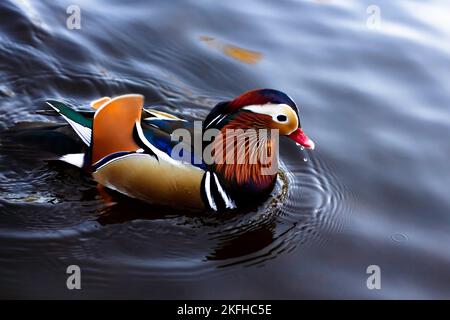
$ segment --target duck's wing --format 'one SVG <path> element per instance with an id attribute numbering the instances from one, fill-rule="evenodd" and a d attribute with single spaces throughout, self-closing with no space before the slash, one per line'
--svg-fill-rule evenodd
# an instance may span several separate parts
<path id="1" fill-rule="evenodd" d="M 193 130 L 192 126 L 186 126 L 186 130 L 183 135 L 179 134 L 173 134 L 177 131 L 166 131 L 166 123 L 164 123 L 160 126 L 156 126 L 155 123 L 150 123 L 143 122 L 141 124 L 145 138 L 153 145 L 170 156 L 172 158 L 191 165 L 195 166 L 204 170 L 207 167 L 203 161 L 201 140 L 194 141 Z M 185 129 L 181 125 L 178 129 Z"/>
<path id="2" fill-rule="evenodd" d="M 142 125 L 147 137 L 151 139 L 153 134 L 157 136 L 155 143 L 164 144 L 163 148 L 168 153 L 178 157 L 182 157 L 183 161 L 189 162 L 195 166 L 205 169 L 207 167 L 204 163 L 202 154 L 203 150 L 202 141 L 202 121 L 188 121 L 168 113 L 153 109 L 144 108 L 145 115 L 142 120 Z M 180 147 L 183 149 L 179 152 Z"/>
<path id="3" fill-rule="evenodd" d="M 79 110 L 75 111 L 75 108 L 64 102 L 59 101 L 55 100 L 47 100 L 46 103 L 52 107 L 48 109 L 41 109 L 36 111 L 37 114 L 48 116 L 61 116 L 62 114 L 55 109 L 61 109 L 62 113 L 67 109 L 71 109 L 70 111 L 71 113 L 75 112 L 87 119 L 91 121 L 99 108 L 111 100 L 111 97 L 103 97 L 89 103 L 89 105 L 82 107 L 88 108 L 92 108 L 92 110 Z M 141 121 L 150 121 L 162 119 L 174 120 L 178 120 L 181 122 L 188 122 L 174 115 L 168 113 L 153 109 L 143 108 L 142 112 Z M 59 104 L 60 108 L 57 108 Z"/>
<path id="4" fill-rule="evenodd" d="M 183 119 L 171 114 L 153 109 L 145 108 L 144 111 L 142 122 L 157 128 L 166 133 L 171 134 L 176 130 L 180 129 L 187 130 L 193 136 L 194 130 L 194 122 Z"/>
<path id="5" fill-rule="evenodd" d="M 82 112 L 76 111 L 70 106 L 60 101 L 48 100 L 47 103 L 59 114 L 65 119 L 88 148 L 90 163 L 85 165 L 91 165 L 95 167 L 111 160 L 118 156 L 143 150 L 148 153 L 154 155 L 161 152 L 170 157 L 203 169 L 205 165 L 201 160 L 201 148 L 194 148 L 193 140 L 181 142 L 172 135 L 178 129 L 182 129 L 190 135 L 194 132 L 194 124 L 169 114 L 152 109 L 142 109 L 143 97 L 139 95 L 124 95 L 113 99 L 105 97 L 91 103 L 92 107 L 96 109 L 95 113 Z M 79 166 L 81 159 L 85 162 L 87 157 L 82 154 L 68 156 L 61 159 Z M 79 157 L 78 161 L 74 162 L 74 157 Z"/>
<path id="6" fill-rule="evenodd" d="M 97 109 L 93 122 L 91 154 L 92 164 L 92 172 L 94 179 L 103 185 L 133 197 L 150 202 L 176 206 L 182 205 L 188 208 L 204 208 L 200 192 L 201 181 L 204 171 L 173 156 L 174 145 L 170 135 L 154 126 L 141 122 L 143 97 L 139 95 L 126 95 L 111 100 Z"/>
<path id="7" fill-rule="evenodd" d="M 93 114 L 74 110 L 71 106 L 59 101 L 49 100 L 48 104 L 65 119 L 85 145 L 85 153 L 65 154 L 59 159 L 76 166 L 89 168 L 96 180 L 104 185 L 136 198 L 150 200 L 154 198 L 168 204 L 178 202 L 193 207 L 206 206 L 215 211 L 221 208 L 235 208 L 234 201 L 224 192 L 224 185 L 213 172 L 209 172 L 205 175 L 206 166 L 195 157 L 194 140 L 187 143 L 180 142 L 172 137 L 178 128 L 194 134 L 194 123 L 183 120 L 155 110 L 142 108 L 143 98 L 138 95 L 127 95 L 105 101 Z M 52 124 L 45 127 L 46 131 L 66 132 L 70 127 L 59 124 Z M 41 130 L 41 127 L 25 126 L 20 132 L 33 136 L 36 130 Z"/>
<path id="8" fill-rule="evenodd" d="M 83 114 L 74 110 L 73 108 L 66 104 L 59 101 L 53 100 L 46 100 L 47 104 L 53 108 L 56 112 L 64 118 L 77 134 L 84 143 L 88 146 L 90 145 L 93 122 L 92 118 L 90 118 Z"/>

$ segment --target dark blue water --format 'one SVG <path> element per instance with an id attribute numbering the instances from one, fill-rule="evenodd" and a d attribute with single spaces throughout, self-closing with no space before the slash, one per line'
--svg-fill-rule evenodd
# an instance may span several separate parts
<path id="1" fill-rule="evenodd" d="M 56 121 L 35 113 L 47 98 L 63 99 L 81 107 L 101 96 L 134 93 L 144 94 L 147 104 L 189 119 L 202 119 L 215 104 L 253 88 L 270 87 L 286 92 L 299 104 L 303 127 L 315 141 L 318 149 L 309 153 L 284 140 L 281 145 L 281 175 L 273 195 L 257 211 L 239 215 L 193 216 L 185 212 L 152 207 L 112 194 L 104 195 L 89 178 L 72 169 L 49 164 L 37 158 L 35 149 L 18 144 L 0 145 L 0 297 L 15 298 L 450 298 L 450 175 L 448 160 L 450 153 L 449 67 L 450 63 L 449 1 L 352 1 L 348 0 L 270 1 L 40 1 L 10 0 L 0 3 L 0 131 L 22 121 Z M 82 291 L 69 291 L 66 287 L 66 268 L 75 263 L 82 269 Z M 81 29 L 68 30 L 66 8 L 73 3 L 81 9 Z M 381 267 L 381 290 L 369 290 L 366 285 L 368 265 Z M 371 4 L 379 7 L 382 21 L 376 24 L 366 10 Z"/>

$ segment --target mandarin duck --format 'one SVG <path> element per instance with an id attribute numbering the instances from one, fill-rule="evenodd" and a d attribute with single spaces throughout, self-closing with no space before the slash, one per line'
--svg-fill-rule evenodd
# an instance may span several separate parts
<path id="1" fill-rule="evenodd" d="M 298 108 L 289 96 L 279 91 L 270 89 L 261 89 L 247 92 L 230 101 L 218 103 L 210 112 L 200 126 L 168 113 L 144 107 L 144 97 L 137 94 L 129 94 L 112 98 L 104 97 L 91 103 L 92 112 L 80 112 L 62 102 L 51 100 L 46 101 L 57 113 L 65 119 L 84 144 L 84 152 L 60 156 L 59 160 L 69 163 L 89 172 L 95 181 L 101 185 L 131 197 L 154 204 L 193 210 L 220 211 L 239 208 L 266 198 L 274 188 L 277 176 L 277 170 L 262 173 L 263 166 L 278 164 L 275 149 L 275 136 L 261 134 L 255 130 L 268 129 L 275 130 L 281 136 L 286 136 L 305 148 L 314 149 L 314 143 L 301 129 Z M 173 138 L 180 129 L 188 132 L 196 138 L 208 130 L 214 130 L 219 134 L 197 146 L 184 137 L 181 142 Z M 213 160 L 217 160 L 218 150 L 236 152 L 241 161 L 212 161 L 206 162 L 201 156 L 210 147 Z M 239 134 L 253 129 L 252 134 L 246 135 L 248 144 L 226 144 L 230 130 L 239 130 Z M 268 155 L 268 162 L 250 161 L 253 155 L 259 152 Z"/>

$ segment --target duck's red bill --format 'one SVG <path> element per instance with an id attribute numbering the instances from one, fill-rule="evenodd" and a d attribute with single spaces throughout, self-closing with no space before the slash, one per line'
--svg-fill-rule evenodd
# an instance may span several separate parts
<path id="1" fill-rule="evenodd" d="M 315 143 L 303 132 L 301 128 L 299 128 L 289 135 L 287 136 L 291 139 L 302 146 L 308 149 L 312 149 L 311 150 L 315 148 Z"/>

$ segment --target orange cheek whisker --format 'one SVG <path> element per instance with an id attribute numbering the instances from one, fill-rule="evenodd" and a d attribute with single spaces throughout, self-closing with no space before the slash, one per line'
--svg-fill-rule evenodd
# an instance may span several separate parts
<path id="1" fill-rule="evenodd" d="M 221 149 L 223 155 L 221 159 L 216 159 L 222 161 L 216 161 L 215 166 L 216 170 L 222 174 L 228 181 L 234 181 L 240 185 L 252 182 L 257 184 L 264 183 L 272 179 L 271 176 L 262 175 L 262 168 L 264 167 L 271 166 L 273 161 L 272 144 L 272 140 L 259 141 L 258 137 L 249 140 L 244 146 L 239 146 L 235 144 L 225 144 L 222 138 L 216 142 L 219 144 L 214 147 L 217 149 Z M 267 156 L 268 160 L 263 162 L 261 158 L 261 155 Z"/>

